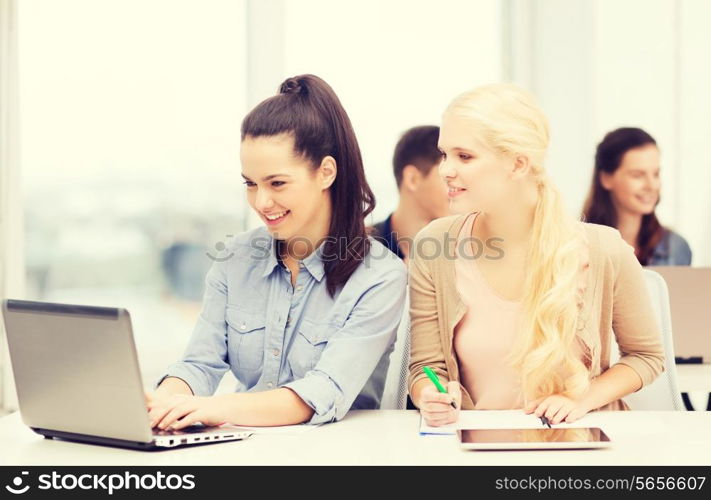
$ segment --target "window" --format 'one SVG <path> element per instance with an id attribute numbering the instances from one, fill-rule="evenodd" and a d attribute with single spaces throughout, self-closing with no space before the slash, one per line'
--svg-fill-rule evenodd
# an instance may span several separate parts
<path id="1" fill-rule="evenodd" d="M 91 0 L 25 0 L 19 2 L 20 154 L 25 204 L 27 297 L 36 300 L 125 307 L 130 310 L 145 384 L 152 383 L 168 364 L 179 358 L 197 318 L 205 273 L 211 262 L 207 254 L 215 245 L 244 228 L 245 206 L 239 176 L 239 124 L 245 112 L 245 6 L 243 1 L 178 2 L 169 0 L 98 2 Z"/>

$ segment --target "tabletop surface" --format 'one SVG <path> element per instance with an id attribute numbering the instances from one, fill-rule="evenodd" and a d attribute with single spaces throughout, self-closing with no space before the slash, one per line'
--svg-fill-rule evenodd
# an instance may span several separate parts
<path id="1" fill-rule="evenodd" d="M 711 465 L 711 412 L 596 412 L 587 415 L 578 423 L 593 427 L 599 426 L 610 436 L 612 447 L 605 449 L 581 450 L 504 451 L 485 452 L 461 450 L 454 435 L 419 436 L 419 411 L 395 410 L 369 411 L 351 411 L 341 422 L 318 426 L 306 432 L 254 435 L 244 441 L 220 443 L 154 452 L 147 452 L 45 439 L 24 425 L 18 412 L 0 418 L 0 465 L 446 465 Z"/>

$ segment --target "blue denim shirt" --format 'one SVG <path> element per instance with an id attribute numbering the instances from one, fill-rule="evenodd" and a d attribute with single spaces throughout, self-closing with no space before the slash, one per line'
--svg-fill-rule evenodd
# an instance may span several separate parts
<path id="1" fill-rule="evenodd" d="M 174 376 L 183 379 L 196 395 L 207 396 L 213 394 L 226 371 L 230 369 L 239 382 L 236 392 L 257 392 L 287 386 L 315 411 L 310 423 L 324 423 L 341 419 L 349 409 L 374 409 L 380 406 L 391 351 L 404 306 L 408 272 L 400 259 L 371 237 L 371 252 L 332 299 L 328 294 L 322 258 L 323 245 L 301 262 L 295 285 L 291 285 L 290 272 L 275 256 L 275 241 L 266 229 L 262 227 L 239 235 L 218 257 L 207 274 L 202 310 L 182 360 L 170 366 L 163 377 Z"/>
<path id="2" fill-rule="evenodd" d="M 652 266 L 666 265 L 675 266 L 686 266 L 691 265 L 692 255 L 691 249 L 685 239 L 677 233 L 667 229 L 662 238 L 655 248 L 653 253 L 647 265 Z"/>

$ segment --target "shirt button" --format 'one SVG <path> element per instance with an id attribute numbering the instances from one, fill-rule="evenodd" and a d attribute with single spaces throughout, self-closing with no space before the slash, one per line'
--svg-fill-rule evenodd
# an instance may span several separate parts
<path id="1" fill-rule="evenodd" d="M 280 350 L 275 348 L 275 349 L 272 350 L 272 354 L 275 356 L 278 356 L 280 354 Z"/>
<path id="2" fill-rule="evenodd" d="M 296 287 L 296 291 L 301 291 L 303 288 L 303 286 L 301 285 L 299 285 Z"/>
<path id="3" fill-rule="evenodd" d="M 244 330 L 242 331 L 246 330 L 246 324 L 244 323 L 243 322 L 240 326 L 240 330 Z"/>
<path id="4" fill-rule="evenodd" d="M 273 387 L 273 383 L 269 382 L 267 385 L 268 388 L 272 388 Z"/>

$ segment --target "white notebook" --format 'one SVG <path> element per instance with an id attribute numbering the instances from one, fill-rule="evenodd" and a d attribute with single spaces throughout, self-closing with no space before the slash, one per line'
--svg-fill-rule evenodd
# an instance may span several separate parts
<path id="1" fill-rule="evenodd" d="M 445 426 L 433 427 L 426 425 L 424 420 L 421 416 L 419 433 L 422 435 L 449 435 L 456 434 L 456 429 L 534 429 L 547 427 L 542 424 L 541 419 L 532 414 L 527 414 L 520 410 L 464 410 L 460 412 L 459 419 L 455 423 Z M 560 423 L 555 426 L 563 428 L 568 427 L 580 427 L 580 425 Z"/>

